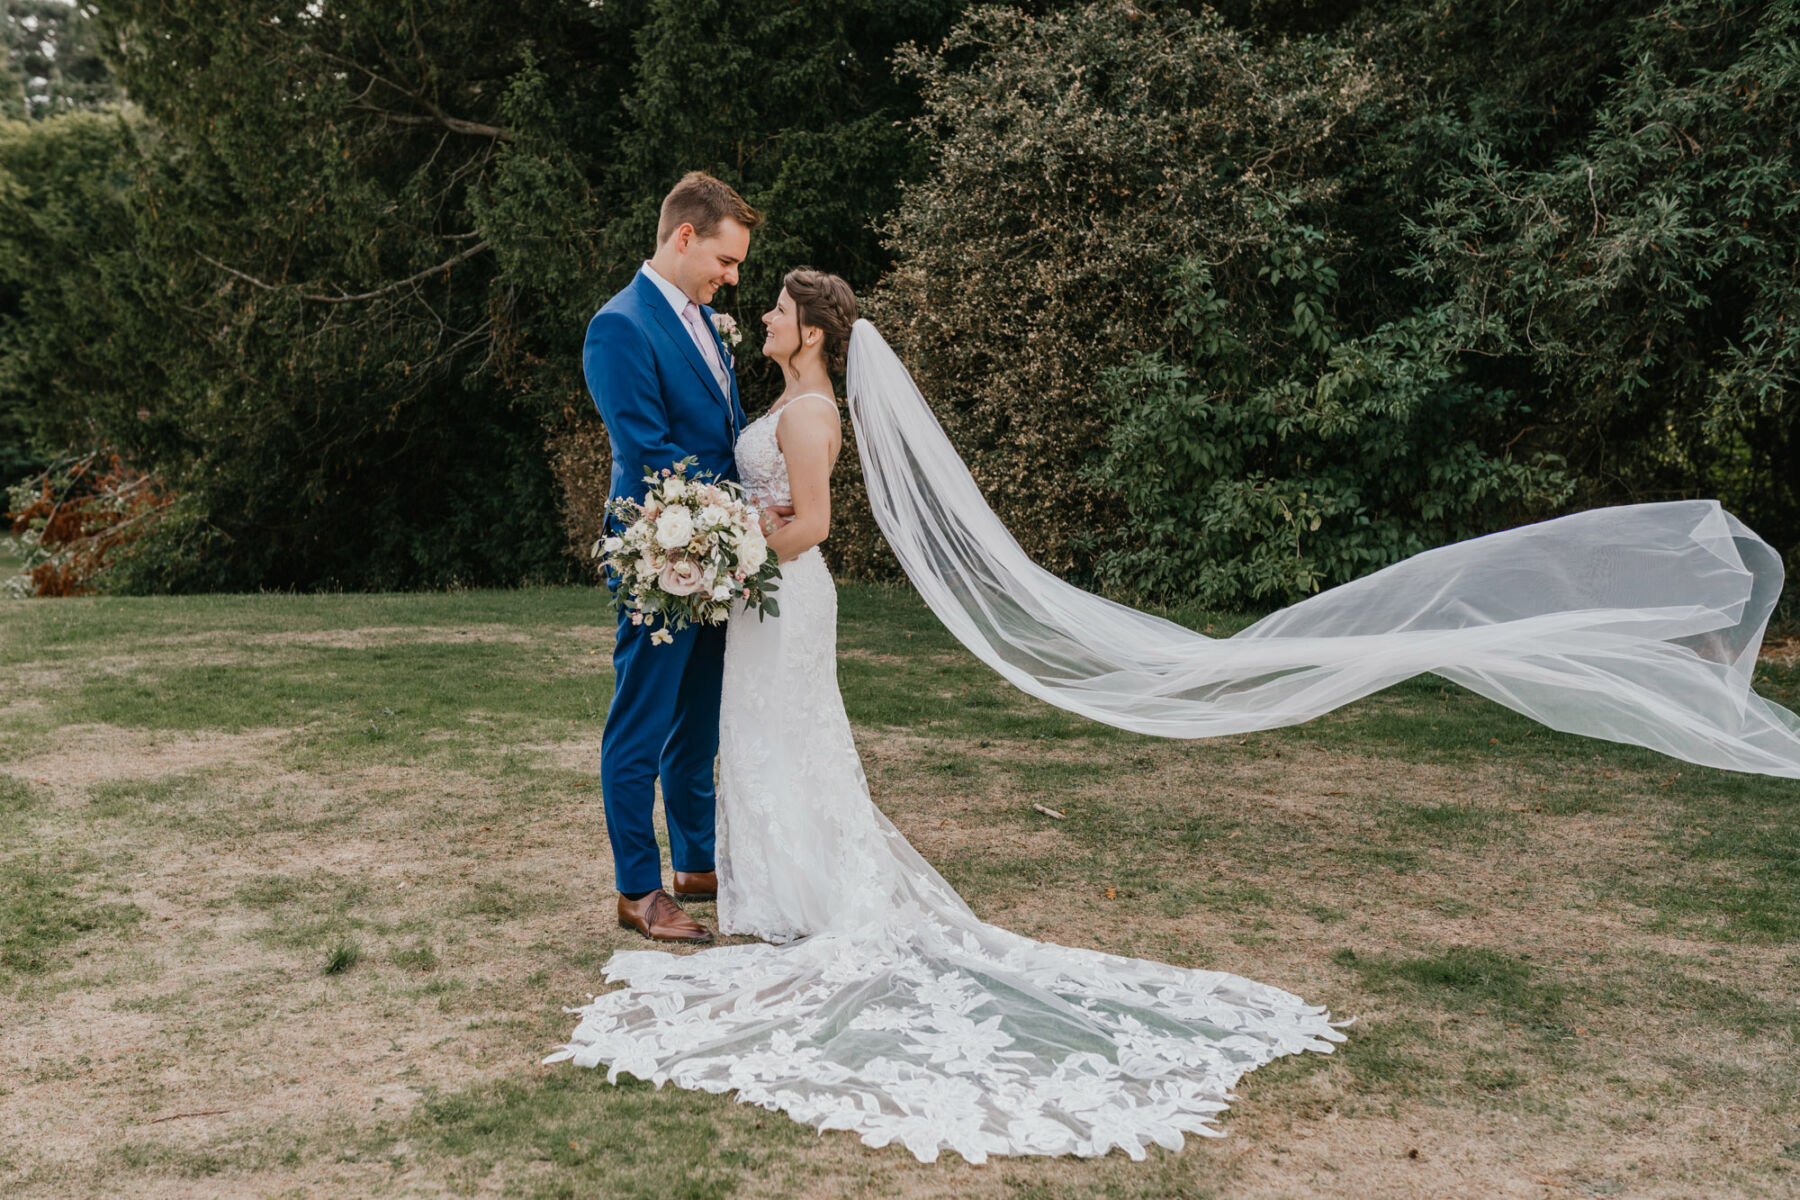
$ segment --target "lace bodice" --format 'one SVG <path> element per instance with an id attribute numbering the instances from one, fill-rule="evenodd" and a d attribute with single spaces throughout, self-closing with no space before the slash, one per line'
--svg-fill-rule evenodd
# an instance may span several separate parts
<path id="1" fill-rule="evenodd" d="M 791 403 L 810 397 L 833 399 L 820 393 L 805 393 L 780 404 L 747 425 L 740 434 L 735 447 L 735 455 L 741 482 L 750 495 L 765 504 L 791 504 L 791 491 L 787 465 L 778 443 L 777 435 L 780 413 Z"/>

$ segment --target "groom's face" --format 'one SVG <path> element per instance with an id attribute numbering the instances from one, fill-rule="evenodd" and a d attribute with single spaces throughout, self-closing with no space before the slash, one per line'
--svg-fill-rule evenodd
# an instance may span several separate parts
<path id="1" fill-rule="evenodd" d="M 747 256 L 751 232 L 739 222 L 727 217 L 710 236 L 702 237 L 692 231 L 692 226 L 683 226 L 676 234 L 684 278 L 675 282 L 693 299 L 702 304 L 710 303 L 720 286 L 738 284 L 738 267 Z"/>

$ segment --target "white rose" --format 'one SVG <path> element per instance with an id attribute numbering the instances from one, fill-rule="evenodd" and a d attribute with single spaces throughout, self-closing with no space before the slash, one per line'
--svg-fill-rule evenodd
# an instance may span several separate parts
<path id="1" fill-rule="evenodd" d="M 616 553 L 622 549 L 624 545 L 623 539 L 617 536 L 613 536 L 605 539 L 601 546 L 606 554 L 611 554 Z"/>
<path id="2" fill-rule="evenodd" d="M 698 520 L 699 526 L 703 529 L 716 529 L 724 527 L 731 523 L 730 513 L 717 505 L 709 505 L 700 512 Z"/>
<path id="3" fill-rule="evenodd" d="M 711 595 L 711 599 L 716 602 L 724 602 L 731 599 L 733 592 L 732 587 L 728 584 L 721 584 L 713 588 Z"/>
<path id="4" fill-rule="evenodd" d="M 687 494 L 687 485 L 680 477 L 671 477 L 664 482 L 661 489 L 663 496 L 669 501 L 678 501 L 685 498 Z"/>
<path id="5" fill-rule="evenodd" d="M 768 552 L 767 542 L 758 531 L 748 530 L 739 536 L 735 543 L 740 568 L 748 574 L 754 574 L 766 563 Z"/>
<path id="6" fill-rule="evenodd" d="M 678 506 L 664 511 L 656 521 L 656 539 L 659 545 L 667 549 L 674 549 L 686 545 L 692 538 L 695 532 L 691 515 L 686 508 Z"/>

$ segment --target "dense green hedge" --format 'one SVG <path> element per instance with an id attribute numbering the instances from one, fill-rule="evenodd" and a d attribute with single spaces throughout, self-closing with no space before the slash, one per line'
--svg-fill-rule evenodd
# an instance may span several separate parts
<path id="1" fill-rule="evenodd" d="M 878 304 L 989 495 L 1030 550 L 1056 569 L 1127 592 L 1229 605 L 1288 601 L 1437 543 L 1576 506 L 1693 495 L 1718 495 L 1791 556 L 1800 535 L 1792 390 L 1800 357 L 1800 189 L 1793 160 L 1800 19 L 1788 3 L 1530 3 L 1508 6 L 1254 4 L 1226 19 L 1105 3 L 1039 19 L 1010 10 L 976 11 L 937 53 L 912 59 L 925 82 L 933 174 L 907 191 L 889 230 L 898 261 Z"/>

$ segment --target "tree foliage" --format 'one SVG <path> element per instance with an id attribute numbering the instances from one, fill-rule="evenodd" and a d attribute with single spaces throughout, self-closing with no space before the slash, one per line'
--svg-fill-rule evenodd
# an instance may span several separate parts
<path id="1" fill-rule="evenodd" d="M 0 118 L 19 120 L 103 107 L 116 103 L 121 95 L 101 50 L 94 23 L 95 7 L 65 0 L 0 0 Z"/>
<path id="2" fill-rule="evenodd" d="M 1525 0 L 1501 6 L 1377 0 L 968 7 L 953 0 L 552 0 L 523 9 L 491 0 L 222 0 L 212 6 L 0 0 L 0 470 L 9 478 L 97 451 L 175 497 L 148 533 L 106 560 L 105 583 L 116 588 L 405 587 L 560 577 L 591 535 L 608 463 L 577 357 L 584 322 L 650 251 L 659 197 L 688 168 L 713 170 L 768 214 L 739 287 L 720 301 L 752 330 L 785 269 L 803 262 L 844 273 L 916 373 L 1000 515 L 1047 567 L 1124 590 L 1251 604 L 1304 593 L 1440 541 L 1577 503 L 1717 494 L 1780 547 L 1800 545 L 1793 392 L 1800 323 L 1800 190 L 1793 159 L 1800 0 Z M 880 541 L 847 469 L 829 554 L 842 571 L 886 570 Z M 777 371 L 746 355 L 751 406 L 779 385 Z"/>
<path id="3" fill-rule="evenodd" d="M 1128 514 L 1122 534 L 1105 540 L 1098 575 L 1119 591 L 1221 607 L 1283 603 L 1355 578 L 1420 551 L 1552 510 L 1570 491 L 1558 461 L 1544 454 L 1515 459 L 1507 444 L 1527 410 L 1508 392 L 1483 387 L 1462 370 L 1437 312 L 1401 319 L 1354 337 L 1339 316 L 1339 280 L 1321 252 L 1325 237 L 1271 205 L 1263 211 L 1270 230 L 1253 290 L 1223 295 L 1204 260 L 1187 260 L 1176 270 L 1168 332 L 1175 351 L 1140 354 L 1102 376 L 1115 401 L 1108 448 L 1093 476 L 1123 497 Z"/>
<path id="4" fill-rule="evenodd" d="M 34 410 L 42 436 L 58 446 L 109 446 L 158 471 L 183 504 L 111 571 L 115 586 L 188 589 L 248 586 L 390 588 L 556 577 L 571 569 L 560 516 L 578 516 L 584 494 L 604 467 L 597 420 L 579 374 L 578 344 L 587 318 L 652 249 L 656 204 L 673 179 L 696 166 L 717 171 L 771 216 L 742 289 L 747 322 L 769 303 L 781 271 L 803 259 L 829 264 L 866 287 L 879 275 L 884 255 L 872 225 L 916 157 L 903 126 L 917 102 L 887 65 L 896 38 L 946 27 L 954 7 L 939 0 L 596 5 L 572 0 L 534 6 L 425 0 L 400 9 L 366 0 L 233 0 L 201 10 L 147 0 L 118 0 L 97 17 L 107 51 L 145 121 L 120 143 L 68 167 L 124 180 L 117 197 L 81 211 L 120 226 L 92 236 L 68 223 L 11 257 L 16 270 L 124 256 L 125 279 L 90 277 L 50 330 L 19 329 L 0 396 Z M 14 305 L 60 303 L 34 293 Z"/>
<path id="5" fill-rule="evenodd" d="M 1244 0 L 1218 16 L 1103 4 L 1039 20 L 1012 10 L 976 10 L 937 54 L 917 56 L 929 106 L 920 134 L 938 147 L 931 176 L 907 193 L 890 227 L 899 262 L 879 305 L 989 494 L 1030 549 L 1053 568 L 1151 594 L 1205 594 L 1212 603 L 1267 602 L 1356 575 L 1424 546 L 1575 504 L 1716 494 L 1784 548 L 1800 542 L 1800 504 L 1792 468 L 1800 184 L 1793 167 L 1795 3 L 1530 0 L 1506 6 Z"/>
<path id="6" fill-rule="evenodd" d="M 159 393 L 163 382 L 153 366 L 129 350 L 161 332 L 153 313 L 161 301 L 157 273 L 146 270 L 134 249 L 135 224 L 128 200 L 140 126 L 119 113 L 77 113 L 37 121 L 0 123 L 0 467 L 8 484 L 47 465 L 56 444 L 89 448 L 110 443 L 94 414 L 106 414 L 112 426 L 143 432 L 137 411 Z"/>
<path id="7" fill-rule="evenodd" d="M 1800 181 L 1795 142 L 1800 112 L 1800 5 L 1789 3 L 1669 3 L 1647 6 L 1618 30 L 1618 73 L 1595 92 L 1575 134 L 1542 144 L 1467 143 L 1437 177 L 1431 200 L 1407 221 L 1412 260 L 1404 273 L 1423 286 L 1462 347 L 1528 382 L 1546 423 L 1536 440 L 1565 454 L 1583 481 L 1582 501 L 1717 495 L 1778 545 L 1793 547 L 1800 538 L 1800 492 L 1793 463 L 1800 446 L 1800 248 Z"/>

